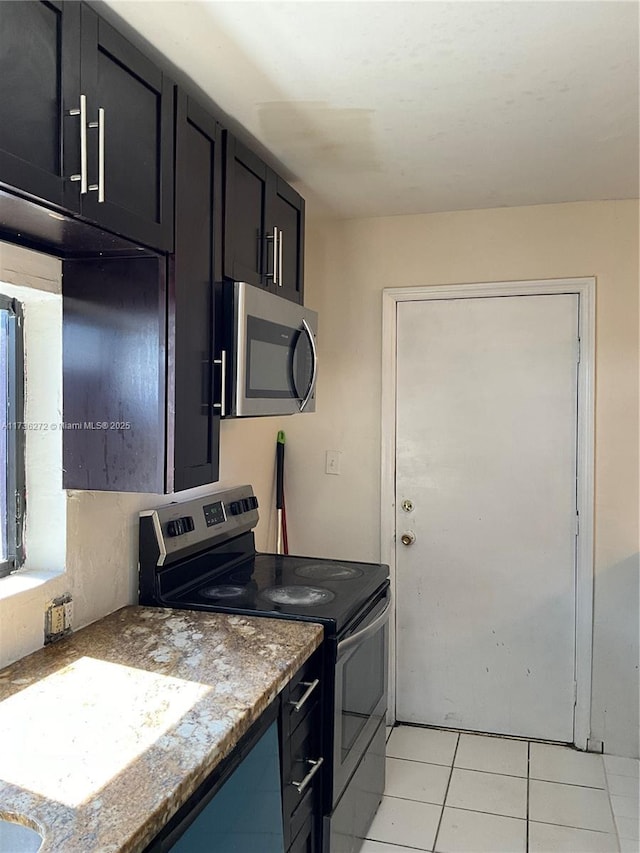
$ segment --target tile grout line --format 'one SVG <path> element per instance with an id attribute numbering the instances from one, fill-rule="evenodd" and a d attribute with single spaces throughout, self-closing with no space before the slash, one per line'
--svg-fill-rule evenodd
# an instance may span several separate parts
<path id="1" fill-rule="evenodd" d="M 460 739 L 460 732 L 458 732 L 454 751 L 451 762 L 450 772 L 445 791 L 442 806 L 441 812 L 433 842 L 433 851 L 435 851 L 441 826 L 443 820 L 444 812 L 450 786 Z"/>
<path id="2" fill-rule="evenodd" d="M 489 770 L 485 770 L 458 765 L 456 769 L 467 772 L 474 773 L 480 773 L 486 775 L 494 775 L 503 776 L 512 779 L 526 779 L 527 774 L 508 773 Z M 448 762 L 444 764 L 440 763 L 424 761 L 420 759 L 413 759 L 389 755 L 385 756 L 390 760 L 397 761 L 405 761 L 414 764 L 425 764 L 432 767 L 443 767 L 447 768 L 451 766 Z M 577 783 L 560 783 L 563 784 L 572 784 L 578 787 Z M 592 786 L 579 786 L 582 787 L 594 787 Z"/>
<path id="3" fill-rule="evenodd" d="M 586 827 L 582 825 L 578 825 L 571 823 L 554 823 L 547 820 L 537 820 L 531 822 L 543 825 L 588 832 L 605 836 L 610 836 L 613 834 L 610 830 L 596 829 L 590 827 Z"/>
<path id="4" fill-rule="evenodd" d="M 618 851 L 622 850 L 621 836 L 613 805 L 609 782 L 609 775 L 603 755 L 602 760 L 602 766 L 605 779 L 605 783 L 609 806 L 609 810 L 612 818 L 615 837 L 617 843 Z"/>
<path id="5" fill-rule="evenodd" d="M 613 834 L 607 830 L 595 829 L 568 823 L 554 823 L 547 820 L 537 820 L 531 822 L 559 828 L 580 830 L 604 836 Z M 484 814 L 509 820 L 516 821 L 522 821 L 526 822 L 526 818 L 519 818 L 512 815 L 506 815 L 502 813 L 481 811 L 474 809 L 464 808 L 457 806 L 448 806 L 448 808 L 454 811 L 462 811 L 474 814 Z"/>
<path id="6" fill-rule="evenodd" d="M 529 834 L 530 826 L 530 759 L 531 743 L 528 741 L 527 748 L 527 774 L 526 797 L 526 827 L 525 850 L 528 853 L 530 844 Z"/>

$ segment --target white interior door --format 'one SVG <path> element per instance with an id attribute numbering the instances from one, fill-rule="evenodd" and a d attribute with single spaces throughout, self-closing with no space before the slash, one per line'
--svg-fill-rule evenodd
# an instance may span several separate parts
<path id="1" fill-rule="evenodd" d="M 396 717 L 400 721 L 573 742 L 575 691 L 576 446 L 578 343 L 578 298 L 576 294 L 429 300 L 397 303 L 396 546 Z M 401 544 L 404 532 L 416 537 L 410 545 Z"/>

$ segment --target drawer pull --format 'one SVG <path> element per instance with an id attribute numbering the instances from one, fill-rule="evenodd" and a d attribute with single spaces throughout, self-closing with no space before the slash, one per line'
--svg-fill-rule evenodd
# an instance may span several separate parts
<path id="1" fill-rule="evenodd" d="M 321 756 L 318 760 L 307 759 L 306 763 L 311 765 L 311 769 L 301 782 L 292 781 L 291 783 L 296 789 L 299 794 L 301 794 L 309 784 L 322 765 L 324 760 Z"/>
<path id="2" fill-rule="evenodd" d="M 295 712 L 299 712 L 315 689 L 320 684 L 319 679 L 316 679 L 311 682 L 300 682 L 301 686 L 306 686 L 307 688 L 303 695 L 297 702 L 290 700 L 288 704 L 292 705 Z"/>

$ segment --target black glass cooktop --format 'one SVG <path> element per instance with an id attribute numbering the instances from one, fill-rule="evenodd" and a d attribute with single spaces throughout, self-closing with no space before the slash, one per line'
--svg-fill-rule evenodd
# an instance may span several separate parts
<path id="1" fill-rule="evenodd" d="M 325 623 L 328 632 L 339 633 L 370 602 L 376 598 L 376 593 L 388 585 L 388 569 L 386 565 L 271 554 L 256 554 L 232 568 L 203 572 L 197 582 L 188 588 L 175 593 L 167 603 L 182 607 L 210 608 L 215 611 L 301 618 Z"/>

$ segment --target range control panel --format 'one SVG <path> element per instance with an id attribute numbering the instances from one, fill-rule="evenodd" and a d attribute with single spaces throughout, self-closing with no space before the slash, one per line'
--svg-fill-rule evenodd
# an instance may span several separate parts
<path id="1" fill-rule="evenodd" d="M 226 516 L 223 501 L 217 501 L 217 502 L 209 504 L 203 507 L 204 516 L 207 527 L 211 527 L 226 522 Z"/>
<path id="2" fill-rule="evenodd" d="M 199 547 L 205 548 L 253 529 L 259 521 L 258 501 L 250 485 L 245 485 L 180 503 L 174 503 L 140 513 L 140 524 L 146 528 L 151 524 L 159 553 L 156 565 L 162 565 L 180 557 L 185 550 L 191 552 Z"/>

